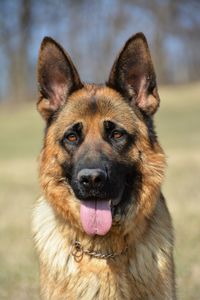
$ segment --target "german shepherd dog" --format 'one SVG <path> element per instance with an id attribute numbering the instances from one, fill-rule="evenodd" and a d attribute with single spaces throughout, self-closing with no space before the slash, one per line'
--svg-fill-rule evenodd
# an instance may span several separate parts
<path id="1" fill-rule="evenodd" d="M 138 33 L 127 41 L 114 63 L 106 85 L 86 84 L 81 81 L 77 71 L 69 56 L 61 46 L 51 38 L 45 36 L 40 49 L 38 67 L 39 99 L 36 107 L 46 122 L 44 143 L 40 158 L 40 181 L 43 195 L 36 203 L 33 215 L 33 232 L 40 263 L 41 299 L 62 300 L 66 299 L 133 300 L 176 300 L 173 255 L 173 232 L 171 220 L 161 189 L 165 168 L 165 155 L 159 143 L 154 129 L 153 116 L 159 105 L 159 98 L 156 82 L 156 78 L 146 38 L 142 33 Z"/>

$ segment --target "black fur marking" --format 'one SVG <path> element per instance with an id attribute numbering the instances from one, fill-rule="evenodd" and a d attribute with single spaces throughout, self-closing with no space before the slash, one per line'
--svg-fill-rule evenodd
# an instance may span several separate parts
<path id="1" fill-rule="evenodd" d="M 88 111 L 93 115 L 98 111 L 98 107 L 97 104 L 96 99 L 93 95 L 89 103 L 88 107 Z"/>
<path id="2" fill-rule="evenodd" d="M 63 173 L 63 177 L 65 177 L 69 183 L 70 185 L 72 178 L 73 167 L 72 164 L 66 161 L 61 165 Z"/>
<path id="3" fill-rule="evenodd" d="M 148 135 L 151 146 L 153 147 L 154 145 L 157 141 L 157 135 L 156 135 L 154 123 L 152 117 L 149 116 L 145 114 L 143 114 L 143 117 L 148 130 Z"/>
<path id="4" fill-rule="evenodd" d="M 129 134 L 125 129 L 120 127 L 116 124 L 115 123 L 108 120 L 109 121 L 104 121 L 105 132 L 104 137 L 105 140 L 112 145 L 113 149 L 117 152 L 121 153 L 123 151 L 128 151 L 130 148 L 135 142 L 136 138 L 136 134 Z M 122 137 L 118 140 L 117 140 L 112 137 L 112 135 L 115 130 L 116 130 L 122 133 Z"/>
<path id="5" fill-rule="evenodd" d="M 142 179 L 142 175 L 138 169 L 137 165 L 133 165 L 130 169 L 130 170 L 126 177 L 125 186 L 123 194 L 120 202 L 119 205 L 121 208 L 121 213 L 123 214 L 131 203 L 130 200 L 138 201 L 139 193 L 141 191 Z"/>
<path id="6" fill-rule="evenodd" d="M 82 131 L 83 126 L 82 123 L 78 122 L 78 123 L 73 124 L 65 133 L 61 141 L 60 142 L 61 146 L 69 153 L 74 152 L 75 149 L 79 146 L 80 146 L 83 140 L 83 136 Z M 77 137 L 78 138 L 77 141 L 73 142 L 68 141 L 67 137 L 71 134 L 75 134 Z"/>

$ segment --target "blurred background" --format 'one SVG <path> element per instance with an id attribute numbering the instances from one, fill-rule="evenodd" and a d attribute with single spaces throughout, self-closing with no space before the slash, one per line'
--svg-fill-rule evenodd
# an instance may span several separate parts
<path id="1" fill-rule="evenodd" d="M 30 227 L 31 210 L 35 200 L 40 194 L 37 177 L 37 159 L 42 143 L 44 124 L 35 109 L 37 86 L 35 73 L 38 51 L 42 38 L 46 35 L 53 37 L 65 47 L 76 65 L 83 81 L 104 82 L 107 78 L 114 59 L 126 40 L 136 32 L 143 31 L 148 39 L 160 87 L 161 107 L 155 118 L 159 136 L 168 158 L 168 165 L 165 182 L 163 188 L 173 218 L 176 238 L 175 257 L 177 272 L 177 287 L 179 298 L 185 300 L 200 299 L 200 133 L 200 0 L 150 0 L 146 1 L 128 0 L 56 0 L 0 0 L 0 61 L 1 69 L 0 92 L 0 255 L 0 299 L 16 299 L 20 300 L 39 299 L 38 287 L 39 283 L 38 264 L 32 241 Z"/>

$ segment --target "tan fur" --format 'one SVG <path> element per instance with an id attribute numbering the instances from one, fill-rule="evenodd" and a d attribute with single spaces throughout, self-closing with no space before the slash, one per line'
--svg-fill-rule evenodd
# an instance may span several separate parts
<path id="1" fill-rule="evenodd" d="M 50 90 L 49 107 L 45 106 L 46 100 L 41 94 L 38 104 L 38 110 L 47 120 L 55 106 L 61 106 L 54 122 L 49 126 L 45 136 L 44 146 L 40 156 L 40 180 L 43 196 L 37 201 L 33 213 L 33 231 L 36 248 L 39 256 L 41 280 L 41 295 L 43 300 L 114 300 L 176 300 L 175 287 L 173 253 L 173 230 L 170 216 L 161 192 L 161 186 L 163 181 L 165 168 L 165 155 L 157 140 L 150 142 L 148 128 L 140 109 L 151 114 L 156 110 L 159 103 L 159 98 L 155 88 L 147 98 L 144 82 L 141 88 L 139 104 L 129 104 L 119 92 L 107 86 L 100 86 L 89 84 L 82 85 L 78 76 L 76 81 L 79 86 L 74 92 L 68 95 L 66 104 L 63 104 L 63 98 L 58 95 L 54 95 L 58 89 Z M 137 195 L 130 196 L 123 212 L 114 215 L 111 229 L 105 236 L 89 236 L 84 232 L 80 219 L 80 200 L 76 198 L 67 178 L 63 176 L 63 164 L 72 160 L 71 156 L 60 144 L 63 135 L 68 127 L 75 122 L 79 122 L 83 124 L 85 138 L 81 146 L 73 153 L 73 161 L 79 160 L 81 156 L 85 153 L 94 159 L 102 151 L 110 158 L 124 163 L 137 165 L 138 171 L 142 176 Z M 133 145 L 124 152 L 120 154 L 113 150 L 111 145 L 102 138 L 103 125 L 106 120 L 112 120 L 124 128 L 129 134 L 138 135 Z M 113 258 L 99 258 L 83 253 L 79 260 L 74 254 L 74 241 L 80 242 L 83 249 L 90 252 L 105 254 L 120 254 Z M 47 39 L 56 53 L 56 57 L 61 57 L 65 63 L 64 53 L 51 40 Z M 111 84 L 114 84 L 117 71 L 117 61 L 111 72 Z M 48 55 L 42 53 L 40 61 L 44 60 L 51 54 L 47 51 Z M 65 81 L 64 72 L 58 77 Z M 41 81 L 45 78 L 43 73 Z M 132 178 L 132 182 L 138 179 Z"/>

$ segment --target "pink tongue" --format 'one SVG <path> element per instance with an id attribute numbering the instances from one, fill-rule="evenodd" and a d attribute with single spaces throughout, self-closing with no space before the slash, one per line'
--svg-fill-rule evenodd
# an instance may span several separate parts
<path id="1" fill-rule="evenodd" d="M 85 231 L 88 235 L 96 235 L 94 234 L 100 235 L 104 235 L 110 230 L 112 223 L 112 218 L 111 209 L 109 203 L 109 201 L 83 201 L 85 202 L 81 202 L 80 215 L 82 225 Z"/>

